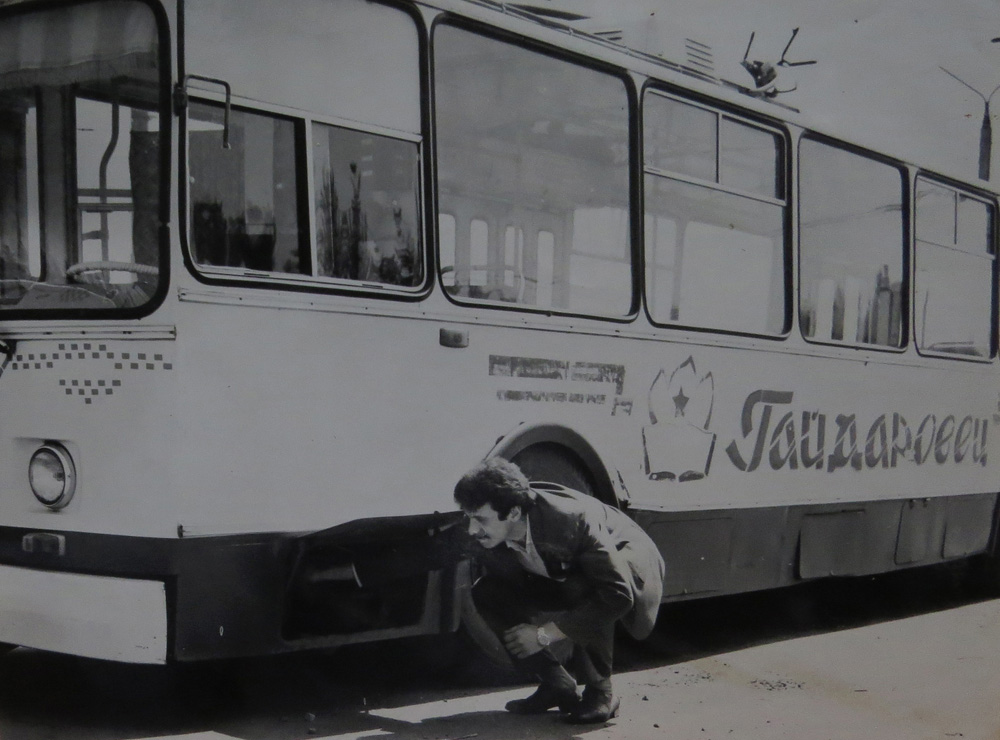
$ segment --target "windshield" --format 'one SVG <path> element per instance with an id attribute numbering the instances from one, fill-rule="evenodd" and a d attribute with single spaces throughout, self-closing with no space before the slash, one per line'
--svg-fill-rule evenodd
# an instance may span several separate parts
<path id="1" fill-rule="evenodd" d="M 0 311 L 66 311 L 138 308 L 150 300 L 156 290 L 160 264 L 159 230 L 161 204 L 159 83 L 156 22 L 148 6 L 127 0 L 89 3 L 39 12 L 0 15 Z"/>

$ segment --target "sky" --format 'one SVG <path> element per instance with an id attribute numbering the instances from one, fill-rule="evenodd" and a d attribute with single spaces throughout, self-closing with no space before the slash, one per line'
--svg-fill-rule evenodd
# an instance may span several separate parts
<path id="1" fill-rule="evenodd" d="M 942 66 L 987 97 L 1000 83 L 1000 44 L 990 41 L 1000 35 L 1000 0 L 728 0 L 724 4 L 705 0 L 533 0 L 536 5 L 572 10 L 592 18 L 583 24 L 593 29 L 620 27 L 628 45 L 681 62 L 685 61 L 684 39 L 689 37 L 711 47 L 716 77 L 750 85 L 751 77 L 740 65 L 752 31 L 756 33 L 749 58 L 777 62 L 794 29 L 801 28 L 787 55 L 790 61 L 817 60 L 815 65 L 780 69 L 778 88 L 798 88 L 778 97 L 781 102 L 799 109 L 817 128 L 950 175 L 974 179 L 978 178 L 979 140 L 984 108 L 983 98 L 941 70 Z M 990 183 L 1000 189 L 1000 90 L 992 97 L 991 118 L 994 130 Z"/>

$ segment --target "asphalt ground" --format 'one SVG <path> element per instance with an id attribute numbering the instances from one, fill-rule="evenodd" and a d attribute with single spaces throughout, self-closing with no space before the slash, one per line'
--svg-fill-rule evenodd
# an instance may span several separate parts
<path id="1" fill-rule="evenodd" d="M 129 666 L 19 649 L 0 658 L 0 740 L 117 740 L 167 737 L 188 740 L 288 740 L 385 738 L 403 740 L 567 740 L 574 738 L 717 740 L 924 740 L 949 738 L 1000 740 L 1000 599 L 970 582 L 964 569 L 934 568 L 874 578 L 837 580 L 759 594 L 709 599 L 663 607 L 655 636 L 640 644 L 622 637 L 617 644 L 615 687 L 622 699 L 622 715 L 605 726 L 565 725 L 554 712 L 540 717 L 518 717 L 503 711 L 504 704 L 533 690 L 523 677 L 490 663 L 458 638 L 410 640 L 324 652 L 188 666 Z"/>

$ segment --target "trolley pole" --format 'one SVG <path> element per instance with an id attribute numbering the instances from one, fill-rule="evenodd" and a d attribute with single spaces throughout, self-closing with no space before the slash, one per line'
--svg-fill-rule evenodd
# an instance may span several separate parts
<path id="1" fill-rule="evenodd" d="M 979 169 L 978 177 L 987 182 L 990 178 L 990 164 L 992 148 L 992 129 L 990 109 L 990 102 L 994 94 L 1000 89 L 1000 84 L 987 96 L 942 66 L 938 67 L 947 74 L 978 95 L 984 101 L 984 112 L 981 127 L 980 136 L 979 159 L 978 165 Z"/>

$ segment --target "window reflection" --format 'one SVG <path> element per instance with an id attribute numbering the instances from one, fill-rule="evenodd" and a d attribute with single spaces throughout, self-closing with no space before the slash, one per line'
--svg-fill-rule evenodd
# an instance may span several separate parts
<path id="1" fill-rule="evenodd" d="M 628 188 L 628 100 L 622 79 L 517 46 L 442 25 L 435 34 L 435 81 L 438 140 L 439 219 L 449 227 L 441 232 L 441 282 L 452 296 L 607 316 L 626 316 L 632 308 L 632 288 Z"/>
<path id="2" fill-rule="evenodd" d="M 647 176 L 647 271 L 650 284 L 647 296 L 652 317 L 658 323 L 676 322 L 684 325 L 756 333 L 778 333 L 783 330 L 785 319 L 783 208 L 696 185 Z"/>
<path id="3" fill-rule="evenodd" d="M 955 239 L 956 245 L 968 251 L 981 254 L 992 253 L 991 242 L 991 230 L 993 209 L 981 201 L 961 193 L 957 193 Z"/>
<path id="4" fill-rule="evenodd" d="M 329 125 L 313 124 L 313 165 L 317 196 L 315 207 L 317 219 L 318 274 L 341 279 L 410 287 L 422 283 L 422 261 L 418 256 L 417 144 Z"/>
<path id="5" fill-rule="evenodd" d="M 149 302 L 159 285 L 162 205 L 160 158 L 159 80 L 156 21 L 148 6 L 140 3 L 97 2 L 3 16 L 0 25 L 0 101 L 0 308 L 16 310 L 134 309 Z M 69 45 L 66 38 L 67 28 L 78 29 Z"/>
<path id="6" fill-rule="evenodd" d="M 718 113 L 656 94 L 646 96 L 644 115 L 644 146 L 646 166 L 713 182 L 717 180 Z"/>
<path id="7" fill-rule="evenodd" d="M 786 329 L 785 202 L 780 176 L 781 138 L 775 133 L 724 117 L 719 129 L 717 113 L 651 91 L 644 102 L 645 222 L 647 305 L 654 322 L 749 333 L 778 334 Z"/>
<path id="8" fill-rule="evenodd" d="M 189 113 L 189 164 L 192 237 L 195 261 L 202 265 L 241 268 L 257 271 L 310 274 L 309 248 L 298 214 L 298 181 L 295 156 L 296 132 L 293 120 L 239 110 L 232 110 L 230 129 L 230 149 L 222 145 L 223 111 L 221 106 L 192 102 Z"/>
<path id="9" fill-rule="evenodd" d="M 901 175 L 895 167 L 807 138 L 800 147 L 800 311 L 803 335 L 816 340 L 901 347 L 904 340 L 902 329 L 905 289 L 903 273 L 904 240 Z"/>
<path id="10" fill-rule="evenodd" d="M 720 183 L 726 187 L 774 198 L 782 197 L 780 151 L 780 139 L 777 134 L 724 118 L 720 138 Z"/>
<path id="11" fill-rule="evenodd" d="M 992 307 L 994 276 L 994 256 L 991 244 L 993 208 L 984 202 L 950 188 L 922 179 L 917 180 L 915 274 L 914 282 L 916 343 L 920 351 L 987 358 L 991 355 Z"/>
<path id="12" fill-rule="evenodd" d="M 189 113 L 190 187 L 192 206 L 192 239 L 196 263 L 206 266 L 323 277 L 374 284 L 413 287 L 423 282 L 423 263 L 419 246 L 418 144 L 331 125 L 313 123 L 311 128 L 317 260 L 314 267 L 304 218 L 298 163 L 302 155 L 304 136 L 295 120 L 234 109 L 230 124 L 230 150 L 222 147 L 223 112 L 220 106 L 196 102 Z"/>

